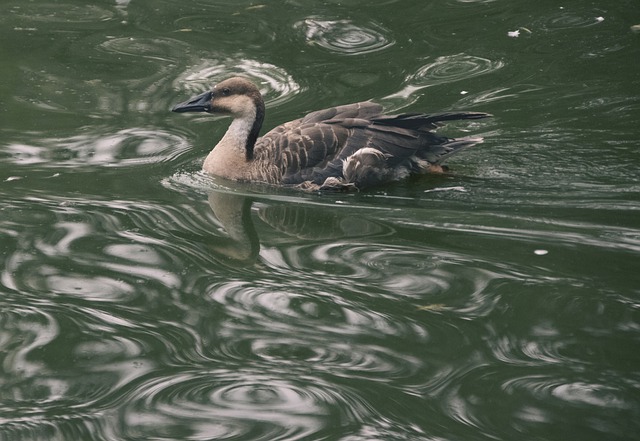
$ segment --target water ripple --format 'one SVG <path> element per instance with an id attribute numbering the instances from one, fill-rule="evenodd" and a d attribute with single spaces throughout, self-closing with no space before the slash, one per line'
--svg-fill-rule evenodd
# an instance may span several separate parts
<path id="1" fill-rule="evenodd" d="M 355 418 L 363 418 L 369 411 L 359 398 L 345 389 L 335 390 L 335 386 L 327 383 L 318 378 L 298 380 L 286 380 L 256 371 L 219 369 L 206 372 L 183 372 L 179 374 L 164 376 L 148 382 L 137 390 L 123 411 L 123 425 L 129 437 L 140 432 L 151 438 L 177 437 L 178 432 L 181 439 L 247 439 L 262 440 L 285 439 L 309 439 L 315 437 L 330 424 L 332 426 L 344 424 Z"/>
<path id="2" fill-rule="evenodd" d="M 425 65 L 418 69 L 416 73 L 408 76 L 407 81 L 415 86 L 423 87 L 467 79 L 492 72 L 503 67 L 504 63 L 501 61 L 495 61 L 488 59 L 460 53 L 455 55 L 438 57 L 435 61 Z"/>
<path id="3" fill-rule="evenodd" d="M 251 283 L 231 281 L 211 288 L 211 298 L 221 304 L 225 305 L 225 310 L 232 316 L 246 319 L 247 315 L 253 319 L 271 323 L 271 327 L 288 329 L 292 321 L 305 322 L 313 321 L 320 322 L 325 322 L 329 319 L 344 321 L 345 311 L 341 305 L 333 303 L 329 299 L 318 296 L 285 291 L 280 287 L 278 282 L 268 281 L 256 285 Z M 288 321 L 282 321 L 285 316 Z"/>
<path id="4" fill-rule="evenodd" d="M 285 264 L 274 263 L 273 267 L 284 266 L 296 270 L 296 277 L 303 277 L 304 283 L 315 284 L 314 279 L 328 279 L 328 285 L 342 290 L 347 282 L 350 290 L 380 298 L 394 299 L 403 298 L 423 303 L 426 298 L 434 300 L 451 291 L 470 293 L 475 296 L 484 296 L 485 290 L 494 279 L 508 276 L 464 266 L 467 257 L 437 249 L 413 248 L 407 245 L 399 246 L 378 243 L 374 245 L 352 241 L 289 247 L 283 257 Z M 478 307 L 489 308 L 492 302 L 474 302 L 474 307 L 453 303 L 448 299 L 449 306 L 463 308 L 464 313 L 475 314 L 484 314 Z M 317 268 L 312 272 L 305 275 L 305 268 Z"/>
<path id="5" fill-rule="evenodd" d="M 250 345 L 250 353 L 264 360 L 279 366 L 292 364 L 297 365 L 304 361 L 317 370 L 334 375 L 349 378 L 366 378 L 375 381 L 387 382 L 396 381 L 401 378 L 410 378 L 420 369 L 422 362 L 410 355 L 397 352 L 389 348 L 371 344 L 351 344 L 344 342 L 331 341 L 327 342 L 326 338 L 320 338 L 316 341 L 308 339 L 285 339 L 277 337 L 271 339 L 257 336 Z"/>
<path id="6" fill-rule="evenodd" d="M 41 168 L 69 168 L 98 166 L 113 167 L 128 167 L 167 161 L 172 162 L 189 150 L 191 146 L 183 137 L 158 128 L 131 128 L 115 131 L 108 127 L 94 126 L 78 130 L 86 133 L 63 137 L 50 138 L 46 133 L 31 133 L 29 144 L 14 141 L 3 147 L 4 161 L 18 165 L 37 165 Z"/>
<path id="7" fill-rule="evenodd" d="M 562 10 L 552 16 L 544 17 L 542 21 L 534 22 L 535 27 L 539 27 L 545 30 L 549 31 L 588 27 L 596 25 L 603 21 L 602 17 L 599 17 L 600 13 L 594 12 L 590 14 L 585 12 L 579 11 Z"/>
<path id="8" fill-rule="evenodd" d="M 414 73 L 407 76 L 405 82 L 405 87 L 399 91 L 382 99 L 393 102 L 398 101 L 406 106 L 406 101 L 411 99 L 416 93 L 423 88 L 465 80 L 490 73 L 502 68 L 505 64 L 503 61 L 495 60 L 460 53 L 458 54 L 438 57 L 432 62 L 422 66 Z"/>
<path id="9" fill-rule="evenodd" d="M 228 58 L 224 59 L 209 59 L 187 69 L 174 80 L 174 88 L 184 90 L 186 94 L 192 94 L 199 93 L 210 88 L 216 83 L 228 77 L 235 75 L 241 75 L 253 81 L 259 88 L 268 105 L 277 106 L 287 101 L 300 92 L 301 88 L 285 70 L 275 65 L 254 60 L 241 58 L 239 59 Z"/>
<path id="10" fill-rule="evenodd" d="M 205 37 L 209 42 L 209 35 L 214 34 L 225 37 L 217 39 L 216 46 L 231 48 L 235 44 L 245 49 L 254 45 L 261 48 L 268 42 L 270 43 L 276 41 L 278 36 L 278 30 L 274 26 L 273 21 L 263 17 L 253 9 L 237 10 L 237 4 L 230 4 L 228 12 L 223 12 L 224 6 L 216 1 L 214 14 L 210 14 L 202 9 L 213 6 L 207 2 L 196 14 L 185 16 L 183 12 L 174 22 L 176 29 L 192 38 Z M 251 32 L 246 31 L 251 28 Z"/>
<path id="11" fill-rule="evenodd" d="M 461 3 L 490 3 L 495 1 L 497 0 L 450 0 L 453 1 Z"/>
<path id="12" fill-rule="evenodd" d="M 3 354 L 3 389 L 8 386 L 10 390 L 2 390 L 3 399 L 0 405 L 1 420 L 17 423 L 21 421 L 37 420 L 45 413 L 50 412 L 52 417 L 59 408 L 74 409 L 68 416 L 82 414 L 85 410 L 148 371 L 152 364 L 142 358 L 143 346 L 134 340 L 118 335 L 118 325 L 108 323 L 98 311 L 85 311 L 41 300 L 36 308 L 15 308 L 10 312 L 0 313 L 0 348 Z M 74 334 L 73 344 L 59 345 L 61 339 L 67 339 Z M 2 311 L 9 311 L 5 304 L 0 304 Z M 64 320 L 59 320 L 64 310 Z"/>
<path id="13" fill-rule="evenodd" d="M 18 232 L 20 238 L 13 249 L 8 252 L 2 274 L 2 284 L 15 290 L 77 297 L 100 302 L 121 302 L 126 299 L 131 301 L 141 295 L 153 295 L 156 283 L 166 287 L 175 287 L 181 283 L 176 276 L 159 268 L 167 264 L 167 257 L 149 246 L 153 239 L 145 238 L 132 245 L 132 241 L 135 237 L 129 216 L 137 211 L 134 203 L 126 216 L 111 213 L 112 207 L 121 210 L 129 205 L 122 202 L 106 203 L 107 208 L 96 203 L 76 203 L 66 201 L 61 205 L 55 204 L 49 216 L 35 216 L 28 211 L 18 210 L 6 215 L 6 229 Z M 87 248 L 85 244 L 99 237 L 103 248 L 97 254 L 95 246 Z M 43 217 L 50 226 L 48 233 L 40 235 L 38 228 Z M 88 219 L 83 210 L 87 209 L 90 204 L 92 214 Z M 25 225 L 34 227 L 28 232 L 24 232 Z M 48 205 L 45 201 L 39 200 L 40 205 Z M 142 222 L 149 222 L 148 216 Z"/>
<path id="14" fill-rule="evenodd" d="M 3 309 L 0 315 L 0 348 L 3 355 L 3 373 L 18 372 L 27 377 L 37 374 L 41 369 L 43 365 L 30 357 L 31 351 L 46 345 L 57 338 L 60 332 L 58 323 L 51 314 L 31 308 L 14 308 L 13 310 Z"/>
<path id="15" fill-rule="evenodd" d="M 317 207 L 306 206 L 301 204 L 292 205 L 276 204 L 271 204 L 259 207 L 258 214 L 261 220 L 273 228 L 291 237 L 302 239 L 337 239 L 343 237 L 353 238 L 361 236 L 378 236 L 391 234 L 390 230 L 384 225 L 356 215 L 339 215 L 334 211 L 322 210 Z"/>
<path id="16" fill-rule="evenodd" d="M 28 64 L 21 66 L 25 86 L 16 89 L 14 99 L 19 102 L 42 111 L 74 115 L 76 119 L 81 115 L 93 119 L 117 118 L 127 111 L 133 114 L 155 110 L 166 112 L 171 105 L 172 97 L 167 92 L 171 80 L 189 49 L 188 45 L 178 40 L 168 38 L 124 37 L 105 36 L 101 32 L 70 42 L 68 47 L 69 57 L 86 58 L 89 52 L 92 63 L 88 63 L 82 77 L 76 76 L 66 63 L 50 63 L 45 70 L 32 67 Z M 105 66 L 109 66 L 110 81 L 103 81 Z"/>
<path id="17" fill-rule="evenodd" d="M 407 271 L 413 274 L 423 274 L 433 268 L 440 258 L 426 255 L 423 250 L 414 252 L 403 248 L 390 246 L 373 248 L 368 244 L 336 242 L 316 245 L 309 249 L 305 247 L 294 247 L 288 250 L 289 263 L 292 267 L 301 269 L 313 262 L 318 266 L 323 269 L 322 273 L 348 278 L 352 282 L 356 280 L 366 280 L 373 283 L 378 283 L 382 282 L 394 284 L 393 279 L 395 274 L 407 275 Z M 414 284 L 407 280 L 406 284 Z"/>
<path id="18" fill-rule="evenodd" d="M 342 55 L 359 55 L 383 50 L 396 43 L 392 40 L 387 38 L 388 30 L 375 23 L 369 23 L 368 27 L 361 27 L 353 24 L 351 20 L 324 20 L 312 17 L 294 24 L 294 28 L 302 32 L 308 44 L 315 45 L 332 52 Z"/>
<path id="19" fill-rule="evenodd" d="M 115 14 L 112 12 L 94 5 L 84 5 L 80 6 L 72 3 L 40 3 L 36 4 L 26 3 L 21 3 L 19 7 L 14 8 L 11 15 L 14 18 L 45 23 L 54 23 L 58 25 L 62 24 L 77 29 L 79 25 L 84 25 L 91 24 L 94 28 L 97 23 L 104 22 L 114 18 Z"/>
<path id="20" fill-rule="evenodd" d="M 188 46 L 184 43 L 178 40 L 165 38 L 145 38 L 120 37 L 116 38 L 110 38 L 98 44 L 96 49 L 111 54 L 123 55 L 136 57 L 136 63 L 139 63 L 141 59 L 154 60 L 158 62 L 167 62 L 174 63 L 187 50 Z M 131 75 L 128 69 L 127 74 Z"/>
<path id="21" fill-rule="evenodd" d="M 562 378 L 553 378 L 542 375 L 534 375 L 505 380 L 502 384 L 503 390 L 509 394 L 528 394 L 537 400 L 546 401 L 556 401 L 557 406 L 591 407 L 595 409 L 607 409 L 619 411 L 633 409 L 635 406 L 634 401 L 627 391 L 618 386 L 619 381 L 613 381 L 608 384 L 602 382 L 572 381 Z"/>
<path id="22" fill-rule="evenodd" d="M 280 280 L 257 284 L 236 281 L 223 283 L 210 287 L 212 300 L 223 307 L 230 318 L 220 325 L 219 333 L 229 339 L 235 340 L 246 331 L 247 324 L 252 323 L 260 328 L 280 333 L 288 334 L 292 332 L 300 333 L 300 329 L 311 327 L 315 330 L 309 338 L 322 334 L 327 338 L 341 339 L 346 336 L 376 338 L 394 337 L 404 338 L 411 335 L 414 339 L 422 341 L 428 339 L 428 333 L 420 323 L 412 320 L 398 321 L 393 313 L 383 310 L 363 309 L 357 300 L 344 299 L 328 290 L 326 278 L 319 278 L 316 282 L 301 280 L 295 283 L 298 287 L 281 288 L 284 283 Z"/>

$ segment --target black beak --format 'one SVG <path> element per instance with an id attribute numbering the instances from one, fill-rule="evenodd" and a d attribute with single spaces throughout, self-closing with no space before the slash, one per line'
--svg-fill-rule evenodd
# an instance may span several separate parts
<path id="1" fill-rule="evenodd" d="M 175 105 L 172 109 L 173 112 L 177 112 L 181 113 L 186 112 L 207 112 L 211 111 L 211 102 L 213 95 L 212 91 L 208 91 L 189 100 L 185 102 Z"/>

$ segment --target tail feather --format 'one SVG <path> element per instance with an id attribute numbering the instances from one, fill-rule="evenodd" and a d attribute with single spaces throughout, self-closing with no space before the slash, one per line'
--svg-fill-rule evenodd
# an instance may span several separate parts
<path id="1" fill-rule="evenodd" d="M 450 139 L 439 145 L 434 145 L 419 153 L 422 158 L 435 165 L 440 165 L 446 161 L 449 158 L 467 148 L 483 142 L 483 137 L 463 137 L 465 138 Z"/>
<path id="2" fill-rule="evenodd" d="M 372 123 L 382 125 L 399 127 L 414 130 L 420 130 L 422 131 L 434 129 L 440 126 L 443 122 L 455 120 L 479 119 L 493 116 L 491 114 L 480 112 L 447 112 L 438 114 L 419 114 L 415 113 L 395 115 L 388 115 L 382 116 L 372 119 Z"/>

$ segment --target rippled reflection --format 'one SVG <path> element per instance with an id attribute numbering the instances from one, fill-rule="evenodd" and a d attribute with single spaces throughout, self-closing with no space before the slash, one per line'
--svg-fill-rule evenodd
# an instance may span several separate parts
<path id="1" fill-rule="evenodd" d="M 65 138 L 61 137 L 51 138 L 44 133 L 39 137 L 34 133 L 30 134 L 30 144 L 14 142 L 4 146 L 5 160 L 20 166 L 35 165 L 46 168 L 67 168 L 81 166 L 102 166 L 111 167 L 132 166 L 167 161 L 174 161 L 191 147 L 182 137 L 158 128 L 132 128 L 110 133 L 111 128 L 94 125 L 86 130 L 87 134 L 81 134 Z M 33 141 L 39 138 L 37 144 Z"/>
<path id="2" fill-rule="evenodd" d="M 175 62 L 179 57 L 188 47 L 186 44 L 174 39 L 160 38 L 146 38 L 121 37 L 117 38 L 109 38 L 97 46 L 99 50 L 104 52 L 137 57 L 138 62 L 142 59 L 158 62 L 158 66 L 162 62 Z M 131 71 L 127 74 L 131 76 Z"/>
<path id="3" fill-rule="evenodd" d="M 411 84 L 418 86 L 426 86 L 443 83 L 447 83 L 467 79 L 494 71 L 503 67 L 504 63 L 501 61 L 493 61 L 489 59 L 463 54 L 455 54 L 457 55 L 439 57 L 433 62 L 419 68 L 415 74 L 410 75 L 407 79 Z"/>
<path id="4" fill-rule="evenodd" d="M 598 12 L 594 11 L 590 14 L 583 11 L 577 11 L 561 8 L 561 9 L 552 15 L 545 17 L 544 21 L 536 21 L 535 25 L 549 31 L 576 28 L 582 28 L 596 25 L 600 23 L 604 20 Z"/>
<path id="5" fill-rule="evenodd" d="M 211 250 L 233 259 L 251 261 L 257 257 L 260 241 L 254 223 L 258 221 L 272 230 L 283 234 L 293 242 L 299 239 L 312 240 L 321 240 L 368 236 L 388 235 L 391 231 L 382 225 L 355 215 L 340 215 L 332 211 L 326 211 L 319 206 L 272 201 L 267 203 L 256 201 L 257 196 L 240 193 L 215 183 L 210 176 L 200 173 L 178 173 L 163 182 L 165 186 L 179 191 L 186 187 L 194 188 L 207 193 L 207 201 L 213 214 L 228 238 L 211 245 Z"/>
<path id="6" fill-rule="evenodd" d="M 0 313 L 0 345 L 3 355 L 3 372 L 0 377 L 2 400 L 0 407 L 2 426 L 0 433 L 4 436 L 11 432 L 16 436 L 30 432 L 38 440 L 42 434 L 79 430 L 74 424 L 82 420 L 81 426 L 91 427 L 95 416 L 101 408 L 104 398 L 148 372 L 152 364 L 144 358 L 142 347 L 127 338 L 123 338 L 117 324 L 109 324 L 92 311 L 82 311 L 41 299 L 39 306 L 32 308 L 15 308 L 9 312 L 6 308 L 6 301 L 16 301 L 25 295 L 12 296 L 5 291 L 0 305 L 4 312 Z M 58 409 L 65 409 L 64 416 L 57 420 Z M 66 340 L 66 344 L 60 345 L 60 340 Z M 51 418 L 42 418 L 47 412 Z M 72 343 L 68 338 L 73 335 Z"/>
<path id="7" fill-rule="evenodd" d="M 21 393 L 6 401 L 12 410 L 25 405 L 40 406 L 34 415 L 65 405 L 75 405 L 74 416 L 95 428 L 108 427 L 112 439 L 132 437 L 230 439 L 305 439 L 324 436 L 328 427 L 346 426 L 355 440 L 360 432 L 388 438 L 419 437 L 422 429 L 403 417 L 413 406 L 425 406 L 426 418 L 442 414 L 451 422 L 489 434 L 502 427 L 484 418 L 487 389 L 511 403 L 497 406 L 519 424 L 550 420 L 549 412 L 538 403 L 565 403 L 576 408 L 587 406 L 598 412 L 607 407 L 621 411 L 632 409 L 629 396 L 618 386 L 577 375 L 585 360 L 567 355 L 571 345 L 554 319 L 533 323 L 530 328 L 505 330 L 495 326 L 495 317 L 516 310 L 521 297 L 550 286 L 566 286 L 569 297 L 576 281 L 558 276 L 550 283 L 528 264 L 501 261 L 499 250 L 510 241 L 526 240 L 494 231 L 490 246 L 497 250 L 493 258 L 484 250 L 481 257 L 467 246 L 452 246 L 448 241 L 463 243 L 465 226 L 454 220 L 459 215 L 427 210 L 429 222 L 388 201 L 385 219 L 378 219 L 379 210 L 363 199 L 301 198 L 285 193 L 267 194 L 223 186 L 217 180 L 198 174 L 179 174 L 164 182 L 165 188 L 179 196 L 179 202 L 127 200 L 99 201 L 75 200 L 17 204 L 5 215 L 0 231 L 13 239 L 0 279 L 4 290 L 29 296 L 37 306 L 0 314 L 0 346 L 6 351 L 6 371 L 32 373 L 11 387 Z M 495 362 L 516 369 L 563 369 L 566 378 L 512 374 L 509 368 L 496 378 Z M 104 411 L 104 420 L 88 416 L 89 409 Z M 26 432 L 31 421 L 14 425 L 16 433 Z M 414 233 L 412 242 L 401 239 L 409 227 Z M 61 370 L 78 374 L 71 379 L 55 374 Z M 521 406 L 510 397 L 528 399 L 528 406 Z M 48 421 L 55 428 L 68 431 L 60 423 Z M 17 294 L 2 299 L 11 305 Z M 38 225 L 50 225 L 43 234 Z M 482 223 L 480 214 L 472 224 Z"/>
<path id="8" fill-rule="evenodd" d="M 629 28 L 629 5 L 612 1 L 604 11 L 589 4 L 547 5 L 477 0 L 421 2 L 345 0 L 274 2 L 243 0 L 145 1 L 7 0 L 0 3 L 2 58 L 0 173 L 0 440 L 390 440 L 632 440 L 640 422 L 638 359 L 640 311 L 637 270 L 640 249 L 637 120 L 637 36 Z M 225 182 L 197 172 L 211 136 L 207 115 L 175 119 L 170 106 L 236 73 L 257 82 L 277 120 L 290 120 L 308 110 L 370 97 L 398 110 L 421 98 L 414 111 L 453 107 L 493 112 L 485 143 L 457 158 L 450 175 L 422 177 L 358 194 L 309 195 L 276 188 Z M 521 29 L 521 38 L 508 38 L 507 30 Z"/>
<path id="9" fill-rule="evenodd" d="M 179 89 L 186 89 L 190 93 L 196 93 L 210 88 L 218 81 L 234 75 L 241 75 L 253 81 L 259 88 L 268 105 L 279 105 L 289 100 L 302 90 L 290 75 L 283 69 L 271 64 L 248 59 L 211 59 L 191 67 L 180 75 L 174 82 L 174 88 Z"/>
<path id="10" fill-rule="evenodd" d="M 360 27 L 354 24 L 349 20 L 324 20 L 317 18 L 308 18 L 303 21 L 298 22 L 293 26 L 303 33 L 308 44 L 316 45 L 331 52 L 343 55 L 358 55 L 383 50 L 393 45 L 394 41 L 388 37 L 389 31 L 374 23 L 369 23 L 368 27 Z"/>
<path id="11" fill-rule="evenodd" d="M 167 91 L 177 66 L 189 47 L 177 40 L 159 37 L 154 38 L 105 36 L 101 34 L 92 34 L 86 37 L 73 41 L 65 50 L 70 52 L 71 56 L 86 58 L 88 52 L 92 61 L 82 75 L 78 75 L 63 63 L 50 63 L 45 70 L 32 68 L 30 63 L 21 67 L 25 85 L 13 91 L 16 101 L 41 111 L 69 114 L 84 119 L 85 123 L 92 121 L 119 117 L 126 113 L 148 112 L 161 109 L 165 112 L 173 98 L 167 96 Z M 103 79 L 105 65 L 109 65 L 111 74 L 108 82 Z"/>
<path id="12" fill-rule="evenodd" d="M 500 61 L 496 61 L 488 59 L 460 53 L 455 55 L 439 57 L 432 62 L 421 67 L 414 73 L 407 76 L 405 88 L 382 99 L 391 103 L 397 103 L 396 106 L 406 106 L 408 101 L 417 99 L 416 92 L 427 87 L 470 79 L 482 75 L 487 74 L 504 67 L 504 62 Z"/>
<path id="13" fill-rule="evenodd" d="M 338 342 L 324 343 L 320 340 L 269 338 L 264 337 L 253 340 L 248 348 L 249 354 L 240 353 L 235 356 L 252 354 L 270 363 L 281 364 L 298 364 L 306 361 L 309 365 L 331 374 L 348 378 L 367 378 L 377 381 L 392 381 L 399 378 L 409 378 L 421 368 L 421 362 L 415 358 L 381 346 L 373 345 L 352 345 Z M 236 347 L 243 348 L 238 343 Z"/>
<path id="14" fill-rule="evenodd" d="M 178 434 L 186 439 L 247 439 L 263 440 L 284 439 L 306 439 L 316 436 L 329 425 L 348 423 L 347 415 L 338 409 L 352 409 L 350 414 L 366 411 L 359 398 L 346 390 L 336 391 L 333 386 L 317 378 L 311 386 L 305 381 L 279 379 L 265 373 L 241 369 L 234 371 L 219 369 L 206 372 L 185 373 L 167 378 L 160 378 L 150 381 L 139 388 L 131 402 L 123 409 L 122 422 L 127 436 L 143 433 L 153 437 L 174 437 Z"/>
<path id="15" fill-rule="evenodd" d="M 81 24 L 90 24 L 95 25 L 96 22 L 106 21 L 114 17 L 114 13 L 108 9 L 93 5 L 78 5 L 71 3 L 43 4 L 20 3 L 20 6 L 13 11 L 12 17 L 20 19 L 45 23 L 55 23 L 59 25 L 65 25 L 76 28 Z"/>

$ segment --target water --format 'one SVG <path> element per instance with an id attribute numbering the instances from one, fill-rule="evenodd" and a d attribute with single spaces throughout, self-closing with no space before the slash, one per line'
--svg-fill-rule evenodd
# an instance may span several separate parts
<path id="1" fill-rule="evenodd" d="M 280 4 L 202 0 L 186 3 L 164 1 L 48 2 L 6 1 L 1 5 L 0 168 L 0 440 L 515 440 L 637 440 L 640 427 L 640 275 L 640 196 L 638 130 L 640 115 L 640 36 L 631 29 L 640 22 L 637 2 L 384 1 L 291 1 Z M 323 107 L 372 98 L 394 111 L 474 110 L 494 113 L 493 119 L 449 125 L 440 131 L 451 136 L 482 135 L 486 142 L 451 160 L 453 175 L 424 177 L 357 194 L 315 195 L 216 180 L 198 172 L 204 155 L 226 128 L 228 120 L 169 113 L 170 107 L 233 73 L 255 79 L 267 99 L 267 128 Z"/>

